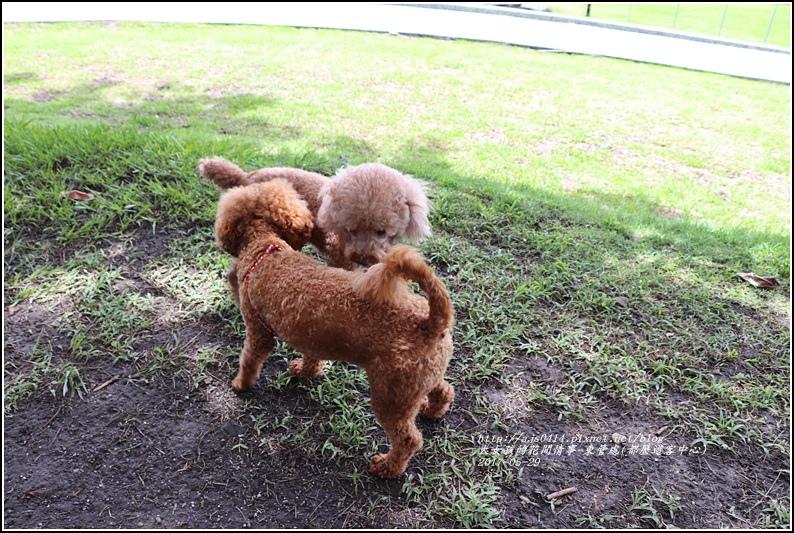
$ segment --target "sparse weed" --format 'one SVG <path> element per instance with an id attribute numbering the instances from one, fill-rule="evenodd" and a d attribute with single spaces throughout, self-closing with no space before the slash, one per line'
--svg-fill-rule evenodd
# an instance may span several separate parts
<path id="1" fill-rule="evenodd" d="M 638 514 L 642 525 L 651 525 L 656 528 L 662 528 L 671 525 L 664 521 L 666 516 L 670 520 L 674 520 L 676 513 L 681 509 L 681 499 L 679 496 L 666 493 L 664 490 L 654 489 L 652 494 L 644 489 L 635 489 L 632 495 L 632 501 L 630 510 Z"/>
<path id="2" fill-rule="evenodd" d="M 440 512 L 451 516 L 464 527 L 468 529 L 477 528 L 492 527 L 499 518 L 501 513 L 494 505 L 499 496 L 499 487 L 487 479 L 477 483 L 471 482 L 466 486 L 459 488 L 453 485 L 450 493 L 439 495 L 442 506 Z"/>
<path id="3" fill-rule="evenodd" d="M 81 399 L 86 391 L 86 387 L 80 375 L 79 369 L 73 364 L 62 362 L 54 372 L 54 380 L 49 384 L 51 385 L 50 392 L 55 396 L 60 395 L 64 397 L 78 395 Z"/>
<path id="4" fill-rule="evenodd" d="M 786 529 L 791 527 L 790 508 L 790 502 L 786 502 L 774 499 L 770 499 L 768 505 L 762 510 L 761 527 L 769 529 L 773 528 L 778 529 Z"/>
<path id="5" fill-rule="evenodd" d="M 580 525 L 589 529 L 606 529 L 610 527 L 608 523 L 616 519 L 622 519 L 623 515 L 616 515 L 606 514 L 600 517 L 595 517 L 589 514 L 586 516 L 577 518 L 575 522 Z"/>

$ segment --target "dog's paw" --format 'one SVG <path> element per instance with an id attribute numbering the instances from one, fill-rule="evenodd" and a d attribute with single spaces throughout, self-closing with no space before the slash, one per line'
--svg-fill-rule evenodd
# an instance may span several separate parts
<path id="1" fill-rule="evenodd" d="M 448 405 L 440 407 L 436 407 L 430 408 L 430 406 L 427 406 L 421 410 L 420 409 L 419 415 L 429 420 L 439 420 L 445 415 L 448 410 Z"/>
<path id="2" fill-rule="evenodd" d="M 428 403 L 424 403 L 419 412 L 419 415 L 430 420 L 438 420 L 444 416 L 448 410 L 449 404 L 439 406 L 437 405 L 431 405 Z"/>
<path id="3" fill-rule="evenodd" d="M 244 391 L 250 388 L 253 384 L 253 382 L 247 382 L 250 380 L 245 380 L 242 376 L 238 374 L 232 381 L 231 385 L 234 390 L 238 392 Z"/>
<path id="4" fill-rule="evenodd" d="M 444 416 L 448 410 L 455 396 L 453 387 L 445 382 L 443 382 L 432 390 L 423 401 L 419 411 L 420 415 L 431 420 L 437 420 Z"/>
<path id="5" fill-rule="evenodd" d="M 321 374 L 323 365 L 323 361 L 319 360 L 311 359 L 304 357 L 294 359 L 290 362 L 289 367 L 290 374 L 306 379 L 315 378 Z"/>
<path id="6" fill-rule="evenodd" d="M 388 457 L 388 454 L 379 454 L 372 457 L 369 469 L 370 473 L 378 477 L 385 479 L 392 479 L 400 477 L 404 473 L 404 468 L 399 468 L 392 464 Z"/>

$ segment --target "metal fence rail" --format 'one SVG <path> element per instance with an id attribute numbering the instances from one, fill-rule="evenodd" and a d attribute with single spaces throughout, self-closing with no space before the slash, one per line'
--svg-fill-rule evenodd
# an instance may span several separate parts
<path id="1" fill-rule="evenodd" d="M 723 4 L 711 3 L 643 3 L 639 4 L 623 3 L 586 3 L 581 10 L 573 4 L 552 4 L 546 4 L 552 12 L 573 14 L 592 18 L 632 24 L 648 25 L 660 28 L 706 34 L 724 38 L 741 40 L 790 47 L 791 15 L 791 3 L 767 3 L 750 6 L 746 3 L 727 3 Z M 575 9 L 578 13 L 572 13 L 570 9 Z M 768 10 L 768 15 L 761 14 Z"/>

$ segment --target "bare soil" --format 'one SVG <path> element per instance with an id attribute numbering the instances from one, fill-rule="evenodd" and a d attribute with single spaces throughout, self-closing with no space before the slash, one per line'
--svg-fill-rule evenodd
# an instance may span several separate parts
<path id="1" fill-rule="evenodd" d="M 228 392 L 234 364 L 212 368 L 216 379 L 196 389 L 186 375 L 140 374 L 134 365 L 96 358 L 80 372 L 88 392 L 82 397 L 62 397 L 41 389 L 20 404 L 18 410 L 4 417 L 4 529 L 117 528 L 370 528 L 461 527 L 460 523 L 439 514 L 429 519 L 421 505 L 407 502 L 402 490 L 406 478 L 384 481 L 364 473 L 363 489 L 350 480 L 351 467 L 293 449 L 263 447 L 251 421 L 219 410 L 214 394 Z M 515 484 L 501 487 L 499 526 L 510 528 L 638 527 L 725 528 L 756 527 L 768 498 L 789 498 L 789 459 L 773 450 L 765 457 L 746 448 L 735 451 L 699 448 L 673 424 L 650 413 L 645 407 L 612 402 L 585 421 L 558 420 L 558 412 L 518 404 L 502 384 L 495 382 L 480 390 L 492 401 L 515 413 L 510 431 L 488 430 L 463 414 L 474 407 L 473 386 L 458 383 L 456 400 L 449 414 L 439 423 L 419 422 L 426 442 L 440 437 L 444 426 L 472 434 L 472 453 L 514 461 L 522 473 Z M 51 342 L 53 360 L 67 360 L 69 340 L 51 326 L 61 308 L 23 302 L 5 312 L 5 360 L 22 368 L 40 333 Z M 296 389 L 273 391 L 259 386 L 235 399 L 272 405 L 275 412 L 305 412 L 315 408 Z M 242 345 L 219 317 L 208 316 L 185 326 L 184 336 Z M 538 359 L 518 357 L 510 369 L 527 381 L 564 378 Z M 126 264 L 126 278 L 143 287 L 143 256 Z M 138 247 L 147 256 L 163 251 L 163 240 L 142 239 Z M 287 363 L 278 359 L 267 362 L 261 380 L 267 380 Z M 154 327 L 146 343 L 161 344 L 172 332 Z M 408 474 L 418 472 L 429 458 L 421 451 L 410 463 Z M 577 490 L 550 502 L 546 495 L 569 487 Z M 681 498 L 674 511 L 660 500 L 671 495 Z M 634 501 L 643 487 L 657 500 Z M 362 449 L 360 463 L 369 462 Z M 375 513 L 370 505 L 381 498 Z"/>

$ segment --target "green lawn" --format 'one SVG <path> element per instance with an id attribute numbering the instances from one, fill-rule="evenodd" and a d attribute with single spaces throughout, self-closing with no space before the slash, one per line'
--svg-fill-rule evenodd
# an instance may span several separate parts
<path id="1" fill-rule="evenodd" d="M 34 401 L 88 396 L 97 364 L 132 365 L 137 371 L 209 392 L 208 375 L 232 376 L 242 339 L 241 320 L 224 287 L 225 257 L 214 242 L 212 224 L 218 192 L 196 175 L 197 159 L 220 154 L 249 170 L 265 166 L 297 166 L 331 175 L 342 163 L 381 162 L 426 181 L 431 199 L 434 236 L 420 247 L 447 285 L 456 307 L 455 355 L 448 374 L 458 393 L 449 424 L 436 430 L 392 501 L 419 517 L 412 525 L 499 526 L 509 514 L 503 495 L 537 471 L 507 462 L 485 467 L 470 453 L 473 434 L 524 432 L 542 412 L 564 427 L 592 424 L 618 411 L 674 429 L 681 442 L 701 446 L 725 463 L 762 465 L 790 458 L 790 378 L 791 94 L 788 86 L 612 59 L 547 53 L 496 44 L 326 30 L 217 25 L 125 23 L 4 24 L 4 308 L 40 307 L 53 316 L 46 328 L 28 332 L 9 317 L 4 344 L 4 400 L 7 418 Z M 244 446 L 272 450 L 273 444 L 303 450 L 302 461 L 329 461 L 352 473 L 344 489 L 380 491 L 363 473 L 363 458 L 379 444 L 361 372 L 331 364 L 327 379 L 303 384 L 280 371 L 261 381 L 266 395 L 289 389 L 312 401 L 312 414 L 289 412 L 248 400 L 232 404 L 232 416 L 257 436 Z M 624 513 L 619 522 L 609 522 L 610 511 L 542 506 L 546 512 L 583 523 L 631 527 L 646 524 L 641 508 L 669 502 L 656 524 L 687 526 L 702 498 L 671 486 L 615 485 L 613 496 Z M 745 488 L 758 497 L 735 502 L 734 521 L 726 507 L 711 524 L 786 527 L 791 495 L 759 483 Z M 210 322 L 221 324 L 238 343 L 195 345 L 177 332 Z M 737 277 L 738 271 L 778 277 L 780 288 L 761 291 Z M 61 197 L 71 188 L 92 193 L 97 199 L 81 203 Z M 285 347 L 268 364 L 282 364 L 291 354 Z M 165 238 L 154 256 L 142 243 Z M 543 471 L 548 476 L 566 469 L 554 464 Z"/>
<path id="2" fill-rule="evenodd" d="M 605 3 L 590 4 L 590 17 L 594 19 L 634 24 L 732 39 L 787 47 L 791 47 L 791 5 L 786 3 L 736 2 L 728 4 L 718 3 Z M 586 17 L 588 3 L 570 3 L 551 3 L 547 4 L 554 13 Z"/>

